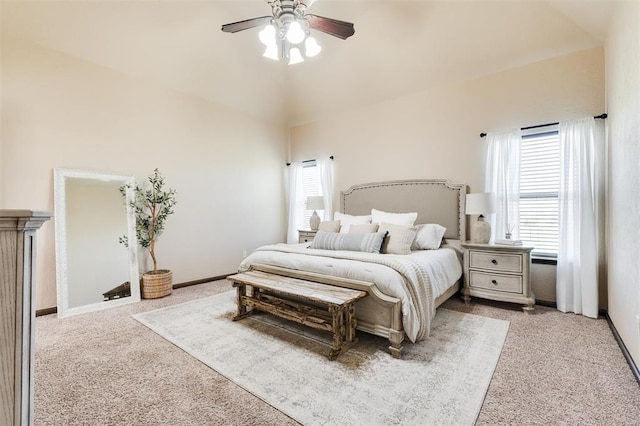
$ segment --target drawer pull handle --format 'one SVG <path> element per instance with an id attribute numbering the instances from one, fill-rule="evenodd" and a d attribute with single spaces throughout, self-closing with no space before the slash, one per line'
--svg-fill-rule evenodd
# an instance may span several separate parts
<path id="1" fill-rule="evenodd" d="M 493 283 L 491 284 L 498 285 L 498 283 L 495 279 L 491 281 Z"/>
<path id="2" fill-rule="evenodd" d="M 499 264 L 498 263 L 498 261 L 494 259 L 492 259 L 491 262 L 492 263 L 495 265 Z"/>

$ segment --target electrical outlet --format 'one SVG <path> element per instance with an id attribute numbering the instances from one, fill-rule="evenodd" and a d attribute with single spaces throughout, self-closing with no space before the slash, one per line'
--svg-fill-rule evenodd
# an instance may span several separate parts
<path id="1" fill-rule="evenodd" d="M 247 257 L 247 252 L 245 249 L 242 253 L 242 255 L 243 259 Z"/>

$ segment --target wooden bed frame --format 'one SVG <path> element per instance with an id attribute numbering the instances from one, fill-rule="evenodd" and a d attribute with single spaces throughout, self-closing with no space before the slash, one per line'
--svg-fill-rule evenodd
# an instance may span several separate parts
<path id="1" fill-rule="evenodd" d="M 353 215 L 369 215 L 372 208 L 390 212 L 418 212 L 416 224 L 437 223 L 448 228 L 444 236 L 448 244 L 459 246 L 465 240 L 466 230 L 465 202 L 466 194 L 466 185 L 453 183 L 443 179 L 423 179 L 421 180 L 405 180 L 381 182 L 356 185 L 341 193 L 341 212 Z M 374 283 L 285 268 L 263 264 L 253 264 L 250 269 L 286 276 L 348 288 L 367 292 L 369 296 L 356 302 L 357 329 L 390 339 L 389 349 L 393 357 L 400 358 L 405 334 L 402 323 L 401 300 L 384 294 Z M 462 281 L 462 277 L 443 294 L 436 299 L 437 307 L 460 290 Z"/>

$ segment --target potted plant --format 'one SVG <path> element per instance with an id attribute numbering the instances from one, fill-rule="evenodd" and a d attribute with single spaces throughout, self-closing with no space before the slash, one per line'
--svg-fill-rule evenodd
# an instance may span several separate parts
<path id="1" fill-rule="evenodd" d="M 158 269 L 155 248 L 157 238 L 162 234 L 167 217 L 174 213 L 173 208 L 176 203 L 176 191 L 172 189 L 164 190 L 164 179 L 157 168 L 147 179 L 148 184 L 144 186 L 136 185 L 132 188 L 134 192 L 134 200 L 130 203 L 136 218 L 136 234 L 139 245 L 148 250 L 153 262 L 153 270 L 142 274 L 141 285 L 141 297 L 148 299 L 159 298 L 171 294 L 172 288 L 172 271 L 165 269 Z M 130 186 L 125 185 L 119 189 L 123 197 Z M 119 241 L 124 245 L 128 245 L 127 236 L 122 236 Z"/>

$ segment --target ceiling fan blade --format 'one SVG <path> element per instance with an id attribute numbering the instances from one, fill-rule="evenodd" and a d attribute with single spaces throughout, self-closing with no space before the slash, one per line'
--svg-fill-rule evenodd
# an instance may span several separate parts
<path id="1" fill-rule="evenodd" d="M 273 17 L 271 16 L 265 16 L 263 17 L 254 18 L 233 23 L 226 24 L 221 27 L 223 32 L 233 33 L 245 30 L 263 25 L 266 25 L 270 23 Z"/>
<path id="2" fill-rule="evenodd" d="M 310 28 L 335 36 L 344 40 L 355 34 L 354 24 L 348 22 L 320 16 L 316 15 L 308 14 L 305 16 L 309 23 Z"/>

